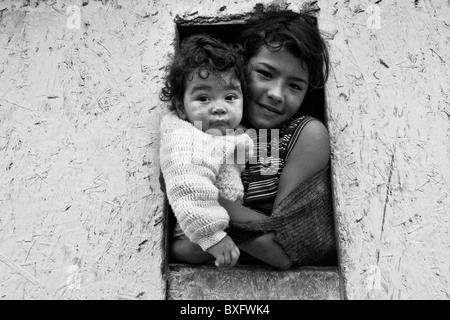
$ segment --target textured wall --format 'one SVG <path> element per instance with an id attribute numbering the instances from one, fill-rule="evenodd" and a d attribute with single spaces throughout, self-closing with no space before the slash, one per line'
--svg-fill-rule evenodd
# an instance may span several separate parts
<path id="1" fill-rule="evenodd" d="M 222 17 L 251 12 L 257 3 L 270 1 L 171 1 L 57 1 L 52 5 L 39 1 L 3 1 L 0 5 L 0 299 L 164 299 L 166 295 L 165 254 L 163 250 L 163 197 L 158 185 L 158 122 L 165 110 L 158 100 L 163 66 L 175 43 L 175 20 Z M 332 139 L 332 159 L 334 190 L 344 292 L 349 299 L 449 299 L 449 215 L 450 207 L 449 137 L 450 99 L 446 89 L 450 87 L 449 52 L 450 6 L 448 1 L 338 0 L 318 1 L 320 26 L 328 35 L 333 68 L 333 73 L 327 88 L 329 128 Z M 77 11 L 68 11 L 70 5 L 78 5 L 80 21 L 78 29 Z M 290 8 L 300 8 L 304 1 L 291 1 Z"/>
<path id="2" fill-rule="evenodd" d="M 161 107 L 157 107 L 160 71 L 165 56 L 172 43 L 171 27 L 159 22 L 166 14 L 150 2 L 140 8 L 136 2 L 119 8 L 92 1 L 81 8 L 81 29 L 67 27 L 76 26 L 75 13 L 66 14 L 70 1 L 58 1 L 51 7 L 42 2 L 38 6 L 6 7 L 0 21 L 0 68 L 1 72 L 0 107 L 1 116 L 0 135 L 0 293 L 3 298 L 85 299 L 108 299 L 165 298 L 165 284 L 161 271 L 162 260 L 162 196 L 158 185 L 157 128 Z M 167 28 L 166 37 L 159 37 L 160 28 Z"/>
<path id="3" fill-rule="evenodd" d="M 449 285 L 450 275 L 449 227 L 450 197 L 450 149 L 449 140 L 450 98 L 447 91 L 450 86 L 450 3 L 446 1 L 377 1 L 376 7 L 371 7 L 375 1 L 338 1 L 334 6 L 321 4 L 321 20 L 323 28 L 329 30 L 334 37 L 330 44 L 334 74 L 328 86 L 329 126 L 332 139 L 335 201 L 338 220 L 343 273 L 345 280 L 345 289 L 348 298 L 391 299 L 450 299 Z"/>

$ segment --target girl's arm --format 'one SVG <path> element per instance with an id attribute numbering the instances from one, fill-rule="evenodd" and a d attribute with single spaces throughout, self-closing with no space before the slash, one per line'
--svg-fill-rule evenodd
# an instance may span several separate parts
<path id="1" fill-rule="evenodd" d="M 286 161 L 285 167 L 280 177 L 279 185 L 276 198 L 274 204 L 274 208 L 290 193 L 305 180 L 324 169 L 328 163 L 330 155 L 330 138 L 328 132 L 323 124 L 320 121 L 314 120 L 307 123 L 303 129 L 290 154 Z"/>
<path id="2" fill-rule="evenodd" d="M 329 135 L 324 125 L 318 121 L 311 121 L 306 124 L 301 133 L 286 162 L 285 167 L 281 175 L 274 207 L 275 207 L 291 192 L 299 185 L 308 178 L 325 168 L 329 160 L 330 152 Z M 287 255 L 278 243 L 273 240 L 274 233 L 268 233 L 254 240 L 244 243 L 240 248 L 255 257 L 275 267 L 282 269 L 286 269 L 290 267 L 292 263 Z M 241 205 L 221 198 L 219 202 L 228 212 L 231 221 L 238 222 L 248 222 L 268 218 L 264 215 L 254 211 Z"/>

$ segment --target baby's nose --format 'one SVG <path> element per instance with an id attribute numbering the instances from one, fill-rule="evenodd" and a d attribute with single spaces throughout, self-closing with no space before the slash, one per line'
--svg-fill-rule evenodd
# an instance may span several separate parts
<path id="1" fill-rule="evenodd" d="M 224 104 L 219 103 L 217 103 L 213 106 L 212 111 L 213 114 L 221 115 L 226 114 L 226 108 L 222 105 Z"/>

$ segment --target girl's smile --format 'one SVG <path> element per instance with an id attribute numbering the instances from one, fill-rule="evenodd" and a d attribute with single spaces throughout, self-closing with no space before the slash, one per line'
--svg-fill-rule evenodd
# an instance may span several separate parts
<path id="1" fill-rule="evenodd" d="M 246 117 L 252 127 L 264 129 L 278 128 L 291 119 L 301 106 L 307 91 L 309 83 L 309 73 L 304 63 L 298 58 L 284 48 L 277 51 L 271 51 L 264 46 L 262 46 L 257 54 L 249 60 L 251 74 L 249 84 L 249 92 L 251 93 L 246 110 Z"/>

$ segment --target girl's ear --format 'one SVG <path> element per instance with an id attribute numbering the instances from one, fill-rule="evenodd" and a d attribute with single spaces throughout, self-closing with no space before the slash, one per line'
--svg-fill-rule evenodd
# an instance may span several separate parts
<path id="1" fill-rule="evenodd" d="M 177 100 L 175 103 L 176 109 L 178 115 L 181 119 L 186 120 L 187 118 L 187 116 L 184 110 L 184 106 L 183 106 L 182 102 Z"/>

